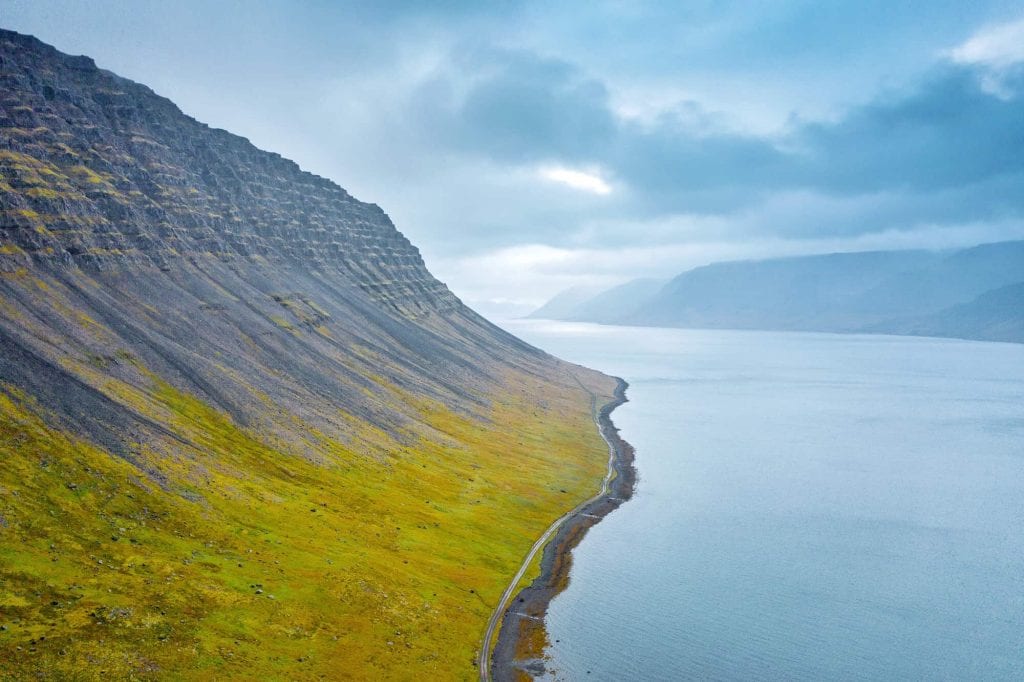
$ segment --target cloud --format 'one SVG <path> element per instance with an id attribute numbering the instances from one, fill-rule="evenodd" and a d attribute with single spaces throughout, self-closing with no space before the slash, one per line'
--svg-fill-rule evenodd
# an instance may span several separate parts
<path id="1" fill-rule="evenodd" d="M 964 42 L 953 49 L 949 53 L 953 61 L 964 64 L 981 65 L 997 68 L 1004 68 L 1024 61 L 1024 18 L 1011 22 L 987 26 L 977 32 Z"/>
<path id="2" fill-rule="evenodd" d="M 424 95 L 416 98 L 417 107 L 426 113 L 425 123 L 435 126 L 434 133 L 454 147 L 470 153 L 484 153 L 492 158 L 510 162 L 523 163 L 555 158 L 572 161 L 592 160 L 616 133 L 616 119 L 610 108 L 607 89 L 601 81 L 588 77 L 569 62 L 518 50 L 471 49 L 455 55 L 449 70 L 439 75 L 439 79 L 426 84 Z"/>
<path id="3" fill-rule="evenodd" d="M 668 276 L 712 260 L 862 249 L 947 247 L 1024 237 L 1024 158 L 1016 153 L 1024 136 L 1024 103 L 1013 88 L 1009 97 L 994 96 L 981 84 L 977 67 L 941 61 L 909 84 L 887 90 L 822 122 L 796 119 L 780 134 L 760 134 L 733 128 L 692 100 L 641 116 L 622 115 L 607 87 L 571 64 L 525 53 L 461 52 L 428 75 L 405 110 L 397 110 L 395 120 L 416 123 L 392 127 L 420 140 L 416 159 L 444 159 L 430 179 L 387 203 L 399 226 L 422 245 L 431 269 L 472 305 L 524 312 L 570 286 L 610 286 L 637 276 Z M 510 118 L 496 103 L 515 100 L 519 112 Z M 558 133 L 565 120 L 577 121 L 573 135 Z M 452 234 L 457 224 L 457 239 L 437 242 L 439 235 Z M 581 201 L 579 194 L 591 192 L 600 201 Z"/>
<path id="4" fill-rule="evenodd" d="M 601 195 L 611 193 L 606 174 L 616 179 L 617 199 L 602 209 L 629 218 L 701 213 L 726 216 L 760 205 L 775 193 L 805 192 L 846 195 L 870 195 L 882 192 L 956 192 L 968 199 L 964 186 L 987 185 L 974 194 L 985 201 L 966 206 L 980 217 L 996 211 L 1024 211 L 1024 194 L 1016 176 L 1024 173 L 1024 155 L 1016 153 L 1024 136 L 1024 103 L 1016 88 L 1006 88 L 997 96 L 980 81 L 976 67 L 940 62 L 914 84 L 884 93 L 825 122 L 794 119 L 786 131 L 776 135 L 752 134 L 716 122 L 718 116 L 687 100 L 656 115 L 625 116 L 606 85 L 568 62 L 519 51 L 476 50 L 460 53 L 451 68 L 441 69 L 421 90 L 415 101 L 424 138 L 437 141 L 444 151 L 510 168 L 541 167 L 542 178 Z M 878 220 L 866 214 L 861 222 L 865 231 L 879 227 Z M 924 202 L 918 202 L 927 215 L 905 217 L 914 222 L 935 217 Z M 565 223 L 551 224 L 552 231 L 565 236 Z M 826 219 L 816 227 L 825 234 L 833 231 Z M 580 214 L 576 222 L 580 227 L 588 216 Z"/>
<path id="5" fill-rule="evenodd" d="M 559 166 L 548 166 L 540 168 L 538 172 L 541 177 L 547 180 L 565 185 L 574 189 L 601 195 L 611 194 L 612 188 L 597 172 L 587 172 Z"/>
<path id="6" fill-rule="evenodd" d="M 1024 99 L 1017 93 L 1003 98 L 986 91 L 974 70 L 963 66 L 936 67 L 931 76 L 910 92 L 888 94 L 851 111 L 834 123 L 802 125 L 793 135 L 794 142 L 806 152 L 807 163 L 800 181 L 806 185 L 841 192 L 869 192 L 883 190 L 939 190 L 988 181 L 998 176 L 1024 174 L 1024 156 L 1018 152 L 1024 136 Z M 1018 184 L 1013 194 L 1003 197 L 1018 208 L 1024 207 L 1024 197 Z"/>

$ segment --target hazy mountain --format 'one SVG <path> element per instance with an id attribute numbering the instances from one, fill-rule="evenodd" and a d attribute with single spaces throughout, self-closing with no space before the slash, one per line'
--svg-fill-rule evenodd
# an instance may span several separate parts
<path id="1" fill-rule="evenodd" d="M 1020 290 L 1010 286 L 1024 278 L 1024 241 L 980 245 L 955 252 L 907 251 L 843 253 L 763 260 L 716 263 L 684 272 L 663 286 L 652 280 L 636 280 L 571 305 L 560 305 L 556 318 L 618 324 L 688 327 L 907 333 L 983 338 L 1013 339 L 1020 303 L 1013 298 Z"/>
<path id="2" fill-rule="evenodd" d="M 1024 241 L 986 244 L 954 252 L 922 268 L 902 272 L 889 278 L 862 294 L 858 300 L 850 302 L 850 308 L 861 309 L 876 315 L 916 315 L 931 311 L 936 311 L 961 303 L 967 303 L 983 293 L 1024 279 Z"/>
<path id="3" fill-rule="evenodd" d="M 872 331 L 930 336 L 939 336 L 996 341 L 1024 342 L 1024 281 L 987 291 L 969 302 L 951 306 L 933 314 L 915 318 L 888 320 L 868 329 Z"/>
<path id="4" fill-rule="evenodd" d="M 490 610 L 535 537 L 565 509 L 588 496 L 604 469 L 607 450 L 592 424 L 591 393 L 603 401 L 615 386 L 608 377 L 554 359 L 484 321 L 428 272 L 418 252 L 379 207 L 356 200 L 340 187 L 238 137 L 197 122 L 149 89 L 97 68 L 90 58 L 67 56 L 29 36 L 0 30 L 0 494 L 0 659 L 10 679 L 51 678 L 316 679 L 335 676 L 340 665 L 355 678 L 467 679 Z"/>
<path id="5" fill-rule="evenodd" d="M 527 317 L 541 319 L 568 319 L 566 315 L 571 315 L 580 305 L 588 301 L 603 290 L 601 288 L 577 286 L 565 290 L 557 294 L 539 308 L 530 313 Z"/>
<path id="6" fill-rule="evenodd" d="M 647 278 L 638 278 L 601 292 L 584 300 L 569 308 L 555 319 L 611 323 L 631 313 L 647 303 L 665 284 L 666 280 Z"/>
<path id="7" fill-rule="evenodd" d="M 848 302 L 900 272 L 927 266 L 940 258 L 938 254 L 920 251 L 845 253 L 767 260 L 718 263 L 685 272 L 668 283 L 656 296 L 634 313 L 625 313 L 622 319 L 631 323 L 666 326 L 784 329 L 854 329 L 877 318 L 847 306 Z"/>

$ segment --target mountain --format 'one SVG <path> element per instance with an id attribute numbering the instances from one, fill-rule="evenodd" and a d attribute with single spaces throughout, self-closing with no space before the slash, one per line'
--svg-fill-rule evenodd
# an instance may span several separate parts
<path id="1" fill-rule="evenodd" d="M 890 333 L 961 338 L 1024 343 L 1024 281 L 987 291 L 969 302 L 955 305 L 926 316 L 890 320 L 880 323 L 874 330 Z"/>
<path id="2" fill-rule="evenodd" d="M 591 402 L 611 400 L 614 380 L 546 355 L 481 319 L 429 273 L 418 251 L 377 207 L 236 135 L 198 123 L 153 91 L 21 34 L 0 30 L 0 453 L 0 653 L 6 677 L 169 679 L 471 678 L 477 643 L 493 606 L 528 548 L 553 519 L 589 495 L 603 474 L 608 451 L 593 425 Z"/>
<path id="3" fill-rule="evenodd" d="M 612 323 L 642 306 L 664 286 L 665 280 L 649 278 L 637 278 L 598 293 L 587 296 L 580 300 L 575 297 L 565 301 L 559 301 L 557 296 L 529 316 L 574 321 L 586 321 L 602 323 Z"/>
<path id="4" fill-rule="evenodd" d="M 764 260 L 716 263 L 686 271 L 659 288 L 656 280 L 635 280 L 570 306 L 562 306 L 549 316 L 559 319 L 604 323 L 677 327 L 925 334 L 989 340 L 1024 340 L 1018 332 L 1020 315 L 1019 283 L 1024 277 L 1024 240 L 981 245 L 956 251 L 888 251 L 828 254 Z"/>
<path id="5" fill-rule="evenodd" d="M 851 304 L 878 315 L 911 316 L 931 311 L 937 311 L 971 301 L 985 292 L 1024 280 L 1024 241 L 985 244 L 956 251 L 922 268 L 909 270 L 891 277 L 861 295 L 860 300 Z"/>
<path id="6" fill-rule="evenodd" d="M 867 321 L 874 321 L 871 312 L 849 307 L 846 303 L 897 274 L 929 265 L 941 257 L 937 254 L 919 251 L 844 253 L 767 260 L 717 263 L 685 272 L 668 283 L 660 292 L 637 311 L 624 314 L 622 319 L 634 324 L 720 328 L 854 330 Z"/>
<path id="7" fill-rule="evenodd" d="M 600 292 L 599 288 L 578 286 L 567 289 L 557 294 L 546 303 L 531 313 L 527 317 L 533 319 L 569 319 L 565 317 L 571 314 L 580 305 L 584 303 Z"/>

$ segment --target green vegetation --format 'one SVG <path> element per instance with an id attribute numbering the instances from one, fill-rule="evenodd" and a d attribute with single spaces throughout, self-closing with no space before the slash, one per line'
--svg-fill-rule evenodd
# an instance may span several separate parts
<path id="1" fill-rule="evenodd" d="M 225 415 L 155 377 L 145 392 L 110 381 L 110 394 L 165 423 L 189 445 L 176 445 L 169 456 L 149 446 L 133 446 L 130 463 L 49 427 L 32 401 L 9 386 L 0 395 L 0 534 L 0 655 L 9 674 L 19 679 L 44 670 L 63 680 L 174 675 L 186 679 L 267 679 L 366 678 L 470 679 L 474 652 L 489 611 L 533 538 L 557 515 L 591 493 L 604 468 L 604 450 L 579 387 L 509 376 L 510 393 L 496 398 L 485 422 L 459 415 L 440 404 L 407 396 L 424 423 L 444 436 L 408 446 L 381 432 L 363 432 L 388 454 L 372 458 L 310 430 L 307 445 L 319 452 L 319 462 L 270 446 L 259 434 L 239 428 Z M 112 358 L 91 359 L 86 365 L 105 367 Z M 540 409 L 535 396 L 546 395 Z"/>
<path id="2" fill-rule="evenodd" d="M 25 194 L 33 198 L 56 199 L 60 197 L 60 193 L 54 190 L 47 188 L 34 187 L 25 191 Z"/>
<path id="3" fill-rule="evenodd" d="M 69 169 L 69 174 L 85 183 L 92 184 L 103 184 L 104 180 L 100 175 L 84 165 L 75 165 Z"/>

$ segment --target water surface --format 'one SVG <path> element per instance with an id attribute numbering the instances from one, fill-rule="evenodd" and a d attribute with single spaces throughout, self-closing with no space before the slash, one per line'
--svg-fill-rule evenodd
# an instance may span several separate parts
<path id="1" fill-rule="evenodd" d="M 635 498 L 592 529 L 575 553 L 570 587 L 551 604 L 548 625 L 553 644 L 549 652 L 560 680 L 619 680 L 1024 679 L 1024 346 L 923 338 L 790 333 L 642 329 L 518 320 L 505 327 L 554 354 L 628 379 L 630 401 L 612 416 L 636 451 L 640 481 Z"/>

